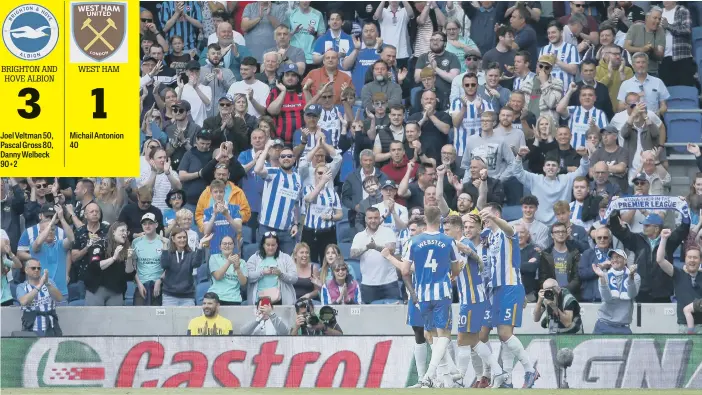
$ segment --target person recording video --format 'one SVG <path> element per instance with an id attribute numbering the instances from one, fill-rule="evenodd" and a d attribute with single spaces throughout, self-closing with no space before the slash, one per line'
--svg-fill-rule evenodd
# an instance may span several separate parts
<path id="1" fill-rule="evenodd" d="M 273 310 L 273 308 L 270 297 L 262 297 L 257 304 L 254 312 L 255 320 L 246 324 L 241 327 L 241 335 L 266 336 L 281 336 L 289 333 L 289 329 L 281 317 L 276 314 Z"/>
<path id="2" fill-rule="evenodd" d="M 343 332 L 336 320 L 337 311 L 329 306 L 323 306 L 320 310 L 318 316 L 314 310 L 314 306 L 311 300 L 307 299 L 300 299 L 295 303 L 296 315 L 296 320 L 294 325 L 290 332 L 290 335 L 297 336 L 324 336 L 322 335 L 336 336 L 343 335 Z"/>
<path id="3" fill-rule="evenodd" d="M 582 323 L 580 315 L 580 308 L 579 304 L 573 295 L 566 289 L 559 287 L 557 281 L 552 278 L 548 278 L 544 283 L 538 294 L 538 299 L 533 314 L 534 323 L 541 321 L 541 326 L 549 330 L 549 333 L 557 333 L 572 334 L 581 332 L 582 328 Z"/>

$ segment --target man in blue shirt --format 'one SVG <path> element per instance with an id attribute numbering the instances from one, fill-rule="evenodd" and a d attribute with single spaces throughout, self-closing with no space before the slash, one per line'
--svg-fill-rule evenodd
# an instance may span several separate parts
<path id="1" fill-rule="evenodd" d="M 56 206 L 54 216 L 50 219 L 46 218 L 41 221 L 39 225 L 40 233 L 32 244 L 31 249 L 32 257 L 40 262 L 43 267 L 49 271 L 49 277 L 54 283 L 63 296 L 64 301 L 68 297 L 66 261 L 66 254 L 69 252 L 74 241 L 74 234 L 71 226 L 67 223 L 61 206 Z M 56 224 L 60 222 L 65 234 L 65 239 L 59 240 L 56 236 Z"/>
<path id="2" fill-rule="evenodd" d="M 329 24 L 329 30 L 315 41 L 313 48 L 313 60 L 314 64 L 318 65 L 322 63 L 324 53 L 328 50 L 332 49 L 339 53 L 340 61 L 340 65 L 343 65 L 343 59 L 349 54 L 353 47 L 353 41 L 350 35 L 344 33 L 341 29 L 344 21 L 341 12 L 335 11 L 330 13 L 328 24 Z"/>

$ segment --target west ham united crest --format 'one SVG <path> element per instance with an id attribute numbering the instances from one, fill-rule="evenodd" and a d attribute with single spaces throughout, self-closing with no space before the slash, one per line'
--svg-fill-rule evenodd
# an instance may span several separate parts
<path id="1" fill-rule="evenodd" d="M 5 18 L 2 27 L 2 32 L 4 44 L 9 51 L 15 56 L 23 60 L 33 61 L 43 58 L 49 54 L 55 47 L 59 38 L 59 27 L 56 19 L 50 11 L 42 6 L 34 4 L 26 4 L 18 7 L 12 10 Z"/>
<path id="2" fill-rule="evenodd" d="M 72 3 L 71 10 L 71 62 L 101 62 L 109 60 L 110 63 L 123 63 L 128 61 L 127 28 L 127 3 L 111 3 L 103 2 L 101 3 Z"/>

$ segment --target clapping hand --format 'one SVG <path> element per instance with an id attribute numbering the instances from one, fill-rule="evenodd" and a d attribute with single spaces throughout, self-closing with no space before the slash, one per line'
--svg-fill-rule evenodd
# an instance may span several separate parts
<path id="1" fill-rule="evenodd" d="M 593 263 L 592 266 L 593 271 L 598 277 L 602 278 L 606 275 L 605 274 L 602 267 L 601 267 L 597 264 Z"/>
<path id="2" fill-rule="evenodd" d="M 213 237 L 213 233 L 210 233 L 206 235 L 200 240 L 199 246 L 200 248 L 204 248 L 208 246 L 210 241 Z"/>

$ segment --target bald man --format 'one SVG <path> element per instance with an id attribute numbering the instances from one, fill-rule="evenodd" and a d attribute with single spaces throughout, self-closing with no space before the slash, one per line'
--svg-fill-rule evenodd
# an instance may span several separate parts
<path id="1" fill-rule="evenodd" d="M 558 282 L 552 278 L 545 280 L 542 288 L 539 292 L 537 302 L 533 312 L 533 318 L 535 323 L 541 321 L 541 327 L 549 330 L 549 333 L 561 333 L 574 334 L 582 331 L 582 323 L 580 315 L 580 307 L 578 302 L 569 291 L 558 286 Z"/>

